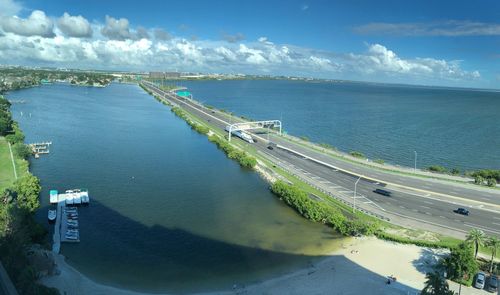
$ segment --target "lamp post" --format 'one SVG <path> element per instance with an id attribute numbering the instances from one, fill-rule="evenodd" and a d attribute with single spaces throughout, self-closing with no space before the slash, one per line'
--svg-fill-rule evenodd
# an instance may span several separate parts
<path id="1" fill-rule="evenodd" d="M 414 156 L 415 154 L 414 161 L 414 172 L 416 172 L 417 166 L 417 153 L 418 152 L 414 151 Z"/>
<path id="2" fill-rule="evenodd" d="M 361 178 L 361 175 L 357 180 L 354 185 L 354 189 L 353 202 L 353 213 L 355 212 L 355 208 L 356 204 L 355 199 L 356 201 L 356 195 L 357 185 Z"/>

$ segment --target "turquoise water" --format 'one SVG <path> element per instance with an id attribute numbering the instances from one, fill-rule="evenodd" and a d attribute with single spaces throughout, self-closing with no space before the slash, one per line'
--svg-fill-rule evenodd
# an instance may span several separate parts
<path id="1" fill-rule="evenodd" d="M 255 119 L 282 119 L 286 132 L 298 136 L 307 136 L 311 141 L 327 143 L 347 152 L 360 151 L 372 159 L 383 159 L 394 164 L 413 167 L 415 150 L 418 154 L 418 166 L 442 165 L 450 169 L 471 170 L 485 168 L 500 169 L 500 92 L 393 85 L 385 85 L 361 83 L 343 83 L 261 80 L 239 80 L 235 81 L 196 81 L 182 82 L 181 85 L 188 87 L 194 98 L 207 104 Z"/>
<path id="2" fill-rule="evenodd" d="M 273 276 L 307 265 L 338 246 L 341 241 L 326 227 L 308 222 L 299 216 L 270 193 L 267 185 L 256 173 L 240 168 L 238 164 L 230 160 L 203 136 L 191 130 L 189 126 L 137 86 L 113 84 L 106 88 L 89 88 L 55 84 L 8 93 L 8 98 L 25 100 L 27 104 L 16 104 L 12 106 L 13 115 L 25 132 L 27 142 L 52 141 L 51 154 L 31 161 L 31 171 L 41 179 L 43 189 L 38 219 L 45 223 L 50 189 L 89 188 L 92 205 L 80 209 L 81 244 L 63 244 L 62 252 L 73 266 L 97 282 L 128 289 L 157 292 L 163 291 L 184 292 L 203 290 L 230 289 L 234 283 L 247 283 Z"/>

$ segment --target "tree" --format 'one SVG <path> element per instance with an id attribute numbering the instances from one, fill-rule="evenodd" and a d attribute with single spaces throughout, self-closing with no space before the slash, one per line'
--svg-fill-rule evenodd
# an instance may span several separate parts
<path id="1" fill-rule="evenodd" d="M 30 212 L 34 212 L 40 205 L 38 197 L 41 190 L 40 182 L 38 178 L 29 173 L 27 175 L 17 180 L 16 180 L 15 184 L 15 188 L 14 188 L 17 193 L 17 203 L 20 208 L 26 209 Z"/>
<path id="2" fill-rule="evenodd" d="M 488 178 L 487 181 L 487 186 L 491 187 L 495 187 L 497 184 L 497 182 L 495 178 Z"/>
<path id="3" fill-rule="evenodd" d="M 475 249 L 475 253 L 474 257 L 477 258 L 477 254 L 479 249 L 479 246 L 483 245 L 485 240 L 485 235 L 483 231 L 476 229 L 472 229 L 468 234 L 466 237 L 466 241 L 474 243 Z"/>
<path id="4" fill-rule="evenodd" d="M 451 249 L 450 255 L 443 260 L 443 265 L 446 269 L 449 278 L 455 281 L 462 281 L 465 275 L 470 278 L 476 273 L 478 269 L 478 265 L 476 260 L 474 257 L 474 251 L 469 243 L 460 243 L 457 247 Z"/>
<path id="5" fill-rule="evenodd" d="M 23 143 L 17 143 L 13 145 L 14 153 L 19 157 L 24 159 L 28 159 L 29 156 L 32 155 L 33 152 L 31 148 L 27 145 Z"/>
<path id="6" fill-rule="evenodd" d="M 490 270 L 489 268 L 490 273 L 492 272 L 494 259 L 497 253 L 497 251 L 500 247 L 500 239 L 497 238 L 492 236 L 493 237 L 490 237 L 486 240 L 485 245 L 490 249 L 492 254 L 490 262 Z"/>
<path id="7" fill-rule="evenodd" d="M 426 279 L 425 286 L 421 293 L 423 295 L 453 295 L 454 293 L 453 291 L 449 290 L 449 286 L 444 277 L 443 277 L 437 272 L 433 272 L 435 273 L 427 273 L 426 275 Z"/>
<path id="8" fill-rule="evenodd" d="M 484 182 L 484 177 L 481 175 L 475 175 L 474 178 L 474 183 L 478 185 L 482 185 Z"/>

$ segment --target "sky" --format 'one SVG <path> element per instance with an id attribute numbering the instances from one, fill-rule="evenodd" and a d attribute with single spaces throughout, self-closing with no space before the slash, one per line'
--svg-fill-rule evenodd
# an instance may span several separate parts
<path id="1" fill-rule="evenodd" d="M 377 82 L 484 88 L 500 88 L 500 1 L 357 1 L 278 1 L 274 0 L 234 1 L 118 1 L 0 0 L 0 64 L 111 70 L 200 72 L 209 73 L 282 75 Z"/>

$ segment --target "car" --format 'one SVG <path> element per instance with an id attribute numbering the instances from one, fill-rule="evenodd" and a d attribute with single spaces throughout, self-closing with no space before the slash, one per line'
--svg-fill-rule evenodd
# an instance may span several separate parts
<path id="1" fill-rule="evenodd" d="M 489 281 L 487 285 L 487 291 L 492 292 L 497 292 L 498 290 L 498 277 L 494 275 L 491 275 L 489 279 Z"/>
<path id="2" fill-rule="evenodd" d="M 455 212 L 455 213 L 468 216 L 470 212 L 467 209 L 463 208 L 459 207 L 461 208 L 459 208 L 453 211 Z"/>
<path id="3" fill-rule="evenodd" d="M 484 272 L 479 272 L 476 276 L 476 278 L 474 282 L 474 287 L 479 289 L 483 289 L 485 285 L 485 282 L 486 276 Z"/>
<path id="4" fill-rule="evenodd" d="M 391 192 L 386 190 L 380 189 L 376 189 L 372 192 L 386 196 L 391 196 Z"/>

